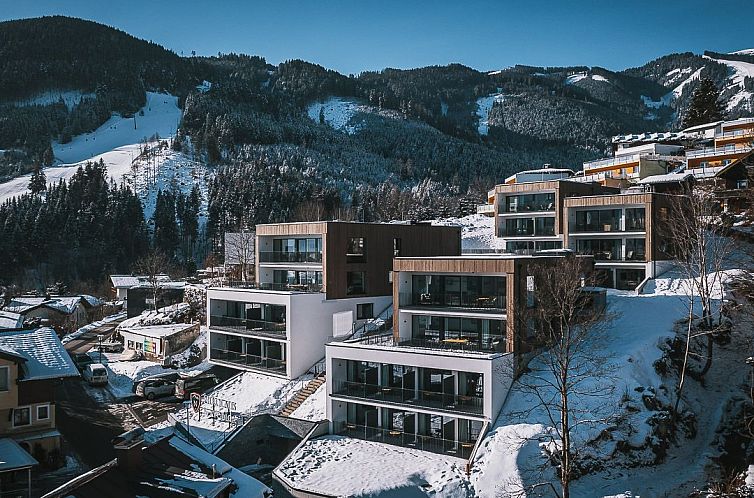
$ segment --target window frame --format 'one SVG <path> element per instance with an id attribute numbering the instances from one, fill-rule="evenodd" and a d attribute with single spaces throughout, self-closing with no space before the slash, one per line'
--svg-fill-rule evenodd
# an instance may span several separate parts
<path id="1" fill-rule="evenodd" d="M 358 303 L 356 309 L 356 320 L 366 320 L 374 318 L 374 303 L 371 302 L 367 303 Z M 366 307 L 369 311 L 369 314 L 364 314 L 363 311 Z"/>
<path id="2" fill-rule="evenodd" d="M 36 416 L 36 420 L 39 421 L 49 421 L 51 418 L 50 408 L 50 404 L 41 404 L 36 406 L 35 410 Z M 40 409 L 44 409 L 43 408 L 47 410 L 47 414 L 46 417 L 40 417 L 39 413 Z"/>
<path id="3" fill-rule="evenodd" d="M 13 407 L 11 415 L 11 420 L 12 428 L 28 427 L 28 426 L 32 425 L 32 414 L 30 405 L 25 405 L 27 406 L 23 406 Z M 25 410 L 28 412 L 28 423 L 24 424 L 16 424 L 16 412 L 21 412 Z"/>
<path id="4" fill-rule="evenodd" d="M 7 392 L 11 391 L 10 390 L 10 366 L 7 366 L 3 365 L 5 366 L 0 366 L 0 371 L 5 370 L 6 372 L 5 380 L 5 384 L 4 389 L 1 383 L 0 386 L 0 393 Z"/>
<path id="5" fill-rule="evenodd" d="M 356 296 L 363 295 L 367 294 L 367 290 L 366 273 L 365 271 L 346 271 L 346 295 L 351 296 Z M 349 277 L 354 274 L 362 274 L 362 284 L 360 292 L 353 292 L 349 289 L 353 286 L 349 284 Z"/>

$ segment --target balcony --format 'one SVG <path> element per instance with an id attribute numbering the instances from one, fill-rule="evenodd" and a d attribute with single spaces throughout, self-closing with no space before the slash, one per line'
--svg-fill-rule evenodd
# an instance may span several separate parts
<path id="1" fill-rule="evenodd" d="M 478 396 L 467 396 L 455 394 L 447 394 L 438 392 L 368 384 L 346 381 L 336 381 L 333 387 L 333 395 L 370 400 L 387 403 L 416 406 L 466 414 L 479 415 L 483 414 L 483 398 Z"/>
<path id="2" fill-rule="evenodd" d="M 463 337 L 442 340 L 438 340 L 423 338 L 412 338 L 398 341 L 391 334 L 376 334 L 368 335 L 358 339 L 358 343 L 394 347 L 419 348 L 437 351 L 467 352 L 470 353 L 506 353 L 506 341 L 504 336 L 490 336 L 489 340 L 481 341 L 475 338 Z"/>
<path id="3" fill-rule="evenodd" d="M 217 315 L 210 315 L 210 328 L 220 330 L 256 336 L 268 336 L 276 338 L 286 338 L 286 323 L 258 320 L 247 319 Z"/>
<path id="4" fill-rule="evenodd" d="M 276 251 L 259 251 L 259 259 L 261 263 L 305 263 L 322 264 L 322 251 L 307 252 L 298 252 L 294 251 L 290 252 Z"/>
<path id="5" fill-rule="evenodd" d="M 406 292 L 399 295 L 400 306 L 412 306 L 432 308 L 461 308 L 473 310 L 482 310 L 487 312 L 491 312 L 503 313 L 506 307 L 506 296 L 503 294 L 498 295 L 474 293 L 470 292 L 412 292 L 410 293 Z"/>
<path id="6" fill-rule="evenodd" d="M 586 162 L 583 163 L 583 169 L 586 175 L 592 170 L 611 167 L 616 167 L 639 162 L 641 156 L 639 153 L 621 156 Z"/>
<path id="7" fill-rule="evenodd" d="M 379 442 L 404 447 L 408 447 L 430 452 L 455 456 L 460 458 L 469 459 L 477 440 L 461 441 L 456 441 L 433 436 L 421 435 L 405 432 L 399 429 L 390 429 L 361 425 L 345 422 L 341 422 L 336 428 L 337 434 L 353 438 Z"/>
<path id="8" fill-rule="evenodd" d="M 754 147 L 750 146 L 742 146 L 738 147 L 734 144 L 730 144 L 722 147 L 713 147 L 686 151 L 686 158 L 688 159 L 709 157 L 713 157 L 722 155 L 743 154 L 754 150 Z"/>
<path id="9" fill-rule="evenodd" d="M 304 284 L 282 283 L 259 283 L 251 281 L 227 281 L 221 286 L 226 287 L 244 289 L 254 289 L 268 291 L 290 291 L 310 293 L 317 293 L 324 292 L 324 288 L 322 284 Z"/>
<path id="10" fill-rule="evenodd" d="M 210 359 L 244 367 L 253 368 L 257 368 L 282 373 L 286 373 L 286 361 L 278 359 L 266 358 L 256 355 L 239 353 L 239 352 L 216 348 L 210 348 Z"/>
<path id="11" fill-rule="evenodd" d="M 576 224 L 571 231 L 574 233 L 596 233 L 619 232 L 621 231 L 620 224 L 621 223 L 616 222 L 612 223 L 604 223 Z"/>

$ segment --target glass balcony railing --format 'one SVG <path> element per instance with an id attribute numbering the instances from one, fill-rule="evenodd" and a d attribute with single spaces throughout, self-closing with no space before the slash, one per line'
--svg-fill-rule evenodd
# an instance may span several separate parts
<path id="1" fill-rule="evenodd" d="M 333 394 L 342 396 L 359 398 L 398 404 L 405 404 L 413 406 L 420 406 L 462 413 L 477 414 L 483 414 L 483 400 L 481 396 L 450 394 L 423 390 L 367 384 L 347 381 L 335 381 L 333 388 Z"/>
<path id="2" fill-rule="evenodd" d="M 460 441 L 442 438 L 438 436 L 423 435 L 406 432 L 397 428 L 391 429 L 367 426 L 348 422 L 342 422 L 336 425 L 336 432 L 340 435 L 404 447 L 409 447 L 425 451 L 443 454 L 450 454 L 461 458 L 468 459 L 476 443 L 476 439 L 472 438 Z"/>
<path id="3" fill-rule="evenodd" d="M 490 310 L 503 310 L 506 306 L 506 297 L 503 293 L 498 295 L 469 292 L 415 292 L 407 293 L 400 293 L 400 306 L 407 306 L 447 307 L 458 308 L 464 308 Z"/>
<path id="4" fill-rule="evenodd" d="M 228 281 L 221 285 L 224 287 L 239 288 L 278 291 L 291 291 L 317 293 L 323 292 L 323 284 L 306 284 L 284 283 L 259 283 L 252 281 Z"/>
<path id="5" fill-rule="evenodd" d="M 264 369 L 274 371 L 280 371 L 285 372 L 286 368 L 286 361 L 272 358 L 266 358 L 261 356 L 236 352 L 218 348 L 210 348 L 210 359 L 230 363 L 241 366 L 247 367 Z"/>
<path id="6" fill-rule="evenodd" d="M 308 252 L 294 252 L 272 251 L 260 251 L 259 256 L 260 262 L 265 263 L 322 263 L 322 251 Z"/>
<path id="7" fill-rule="evenodd" d="M 278 337 L 286 337 L 286 323 L 261 320 L 256 320 L 218 315 L 210 315 L 210 328 L 252 335 L 272 335 Z"/>

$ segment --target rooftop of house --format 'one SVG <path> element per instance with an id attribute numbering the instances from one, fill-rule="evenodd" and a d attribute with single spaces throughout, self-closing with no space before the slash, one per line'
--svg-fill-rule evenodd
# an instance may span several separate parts
<path id="1" fill-rule="evenodd" d="M 148 496 L 152 498 L 195 497 L 210 498 L 224 496 L 227 491 L 232 498 L 263 498 L 270 490 L 262 483 L 236 469 L 217 457 L 172 435 L 159 440 L 151 445 L 142 441 L 135 443 L 132 449 L 123 450 L 137 452 L 139 458 L 132 462 L 116 459 L 72 480 L 44 496 L 51 498 L 63 497 L 90 498 L 106 496 L 113 498 L 130 498 L 136 496 Z"/>
<path id="2" fill-rule="evenodd" d="M 694 177 L 693 172 L 685 171 L 656 175 L 652 175 L 639 180 L 637 183 L 640 185 L 645 185 L 667 183 L 677 183 L 687 181 Z"/>
<path id="3" fill-rule="evenodd" d="M 0 353 L 15 357 L 21 366 L 22 381 L 38 380 L 71 377 L 78 377 L 79 373 L 54 330 L 50 328 L 44 327 L 31 330 L 9 331 L 0 331 Z"/>
<path id="4" fill-rule="evenodd" d="M 4 438 L 0 440 L 0 473 L 7 472 L 29 468 L 38 465 L 37 460 L 27 453 L 17 442 L 10 438 Z"/>
<path id="5" fill-rule="evenodd" d="M 14 297 L 2 310 L 22 314 L 40 307 L 46 307 L 60 312 L 66 314 L 71 314 L 79 303 L 86 307 L 99 306 L 102 302 L 94 296 L 84 294 L 75 296 L 52 296 L 48 297 L 28 296 L 24 296 Z"/>
<path id="6" fill-rule="evenodd" d="M 23 316 L 20 314 L 8 311 L 0 310 L 0 330 L 5 329 L 15 329 L 23 327 Z"/>
<path id="7" fill-rule="evenodd" d="M 649 133 L 631 134 L 612 136 L 612 144 L 625 143 L 650 142 L 676 141 L 687 138 L 685 132 L 690 130 L 685 130 L 682 132 L 659 132 Z"/>
<path id="8" fill-rule="evenodd" d="M 120 330 L 124 333 L 131 333 L 153 338 L 164 338 L 184 331 L 191 328 L 195 327 L 195 324 L 187 323 L 180 323 L 176 324 L 168 324 L 143 326 L 121 327 Z"/>
<path id="9" fill-rule="evenodd" d="M 129 288 L 140 284 L 147 281 L 149 277 L 144 275 L 110 275 L 110 279 L 114 288 Z M 167 274 L 161 274 L 156 276 L 157 280 L 163 282 L 172 280 Z"/>

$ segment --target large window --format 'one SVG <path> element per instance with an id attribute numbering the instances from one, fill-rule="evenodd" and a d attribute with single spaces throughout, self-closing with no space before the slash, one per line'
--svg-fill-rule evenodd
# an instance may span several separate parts
<path id="1" fill-rule="evenodd" d="M 509 213 L 552 211 L 555 209 L 555 192 L 551 193 L 527 194 L 506 196 L 503 208 L 504 212 Z"/>
<path id="2" fill-rule="evenodd" d="M 470 318 L 445 317 L 421 315 L 414 315 L 412 321 L 412 342 L 419 346 L 432 347 L 446 347 L 450 349 L 468 349 L 505 352 L 505 322 L 501 320 L 494 320 Z"/>
<path id="3" fill-rule="evenodd" d="M 577 211 L 575 215 L 575 225 L 572 229 L 573 232 L 602 232 L 621 231 L 620 225 L 621 209 L 605 209 L 603 210 L 595 210 Z"/>
<path id="4" fill-rule="evenodd" d="M 529 241 L 525 240 L 523 241 L 517 240 L 519 241 L 508 241 L 506 244 L 506 251 L 510 253 L 517 254 L 531 254 L 534 250 L 534 241 Z"/>
<path id="5" fill-rule="evenodd" d="M 31 411 L 30 407 L 22 407 L 13 409 L 13 427 L 18 427 L 27 426 L 31 424 Z"/>
<path id="6" fill-rule="evenodd" d="M 40 405 L 36 407 L 37 416 L 37 420 L 49 420 L 50 416 L 50 406 L 46 404 L 44 405 Z"/>
<path id="7" fill-rule="evenodd" d="M 348 263 L 357 263 L 364 262 L 366 257 L 366 252 L 365 239 L 362 237 L 353 237 L 348 240 L 347 251 L 347 259 L 346 257 Z"/>
<path id="8" fill-rule="evenodd" d="M 260 258 L 262 262 L 313 262 L 318 263 L 322 261 L 322 239 L 311 237 L 309 238 L 295 238 L 273 239 L 273 251 L 260 251 Z"/>
<path id="9" fill-rule="evenodd" d="M 482 308 L 493 308 L 500 309 L 505 307 L 505 276 L 479 276 L 421 275 L 412 275 L 412 293 L 409 300 L 412 305 L 419 305 L 449 307 Z"/>
<path id="10" fill-rule="evenodd" d="M 621 260 L 621 239 L 588 239 L 586 240 L 577 240 L 577 252 L 584 254 L 589 254 L 593 255 L 595 260 Z"/>
<path id="11" fill-rule="evenodd" d="M 347 272 L 347 284 L 346 295 L 359 295 L 366 294 L 365 272 Z"/>
<path id="12" fill-rule="evenodd" d="M 7 391 L 9 390 L 9 367 L 3 365 L 0 369 L 0 392 Z"/>
<path id="13" fill-rule="evenodd" d="M 639 239 L 626 239 L 626 245 L 625 260 L 646 261 L 645 246 L 645 241 L 644 237 Z"/>
<path id="14" fill-rule="evenodd" d="M 646 227 L 645 222 L 645 208 L 630 208 L 626 209 L 625 226 L 625 231 L 644 231 Z"/>
<path id="15" fill-rule="evenodd" d="M 277 286 L 322 286 L 322 272 L 313 270 L 273 270 L 273 283 Z"/>

